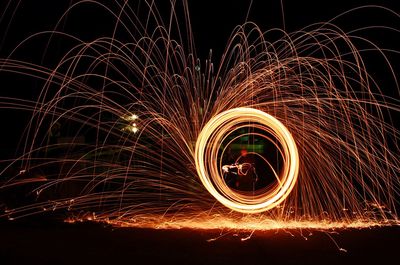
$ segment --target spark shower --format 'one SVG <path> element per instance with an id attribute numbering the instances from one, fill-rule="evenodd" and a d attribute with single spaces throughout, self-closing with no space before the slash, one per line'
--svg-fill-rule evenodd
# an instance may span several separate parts
<path id="1" fill-rule="evenodd" d="M 31 200 L 15 206 L 5 205 L 0 215 L 12 219 L 52 211 L 65 212 L 68 221 L 93 220 L 127 226 L 173 228 L 226 228 L 243 229 L 364 227 L 398 223 L 399 174 L 400 168 L 398 139 L 400 134 L 392 118 L 399 113 L 399 87 L 391 59 L 398 51 L 379 46 L 362 35 L 365 31 L 377 29 L 397 35 L 399 29 L 386 25 L 374 25 L 345 32 L 335 25 L 335 20 L 311 25 L 293 32 L 276 29 L 266 30 L 249 21 L 234 28 L 219 61 L 213 62 L 211 51 L 207 59 L 196 56 L 195 35 L 191 28 L 189 9 L 186 1 L 171 1 L 169 16 L 163 16 L 154 1 L 143 1 L 140 6 L 116 0 L 108 4 L 80 1 L 71 5 L 51 30 L 33 34 L 24 40 L 6 57 L 0 58 L 0 71 L 17 79 L 22 76 L 39 84 L 39 91 L 33 99 L 0 97 L 0 109 L 30 112 L 31 117 L 21 138 L 20 152 L 12 159 L 2 161 L 0 192 L 6 194 L 22 187 L 28 187 Z M 109 16 L 113 22 L 112 34 L 87 40 L 63 31 L 61 26 L 70 23 L 67 17 L 88 4 Z M 46 42 L 43 59 L 55 43 L 63 48 L 54 65 L 46 65 L 16 56 L 19 50 L 38 40 Z M 391 80 L 394 97 L 383 92 L 388 91 L 367 67 L 370 54 L 381 59 L 386 78 Z M 399 14 L 382 7 L 363 7 L 349 12 L 356 13 L 363 9 L 373 9 L 399 20 Z M 250 179 L 250 189 L 242 188 L 244 178 Z M 261 180 L 267 184 L 256 187 Z"/>

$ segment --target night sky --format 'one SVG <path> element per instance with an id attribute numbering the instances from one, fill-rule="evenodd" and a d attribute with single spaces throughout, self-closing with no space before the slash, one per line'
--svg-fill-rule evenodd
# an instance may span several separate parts
<path id="1" fill-rule="evenodd" d="M 400 230 L 396 228 L 374 229 L 364 231 L 352 230 L 332 235 L 316 231 L 314 236 L 308 236 L 310 231 L 304 231 L 307 241 L 301 232 L 258 233 L 253 240 L 241 242 L 239 237 L 228 236 L 216 242 L 208 243 L 207 239 L 214 237 L 219 232 L 195 231 L 159 231 L 116 228 L 87 224 L 72 226 L 55 221 L 46 216 L 11 223 L 3 219 L 0 223 L 0 264 L 114 264 L 160 264 L 176 262 L 180 264 L 245 264 L 249 261 L 260 264 L 279 262 L 290 264 L 334 264 L 361 263 L 366 264 L 387 263 L 393 259 L 398 259 L 398 247 L 400 243 Z M 400 13 L 399 3 L 395 0 L 364 1 L 360 0 L 336 1 L 283 1 L 284 15 L 284 24 L 281 9 L 281 0 L 248 0 L 228 1 L 206 0 L 189 0 L 190 14 L 197 55 L 203 62 L 208 56 L 210 48 L 213 52 L 213 60 L 217 65 L 227 41 L 235 26 L 244 23 L 248 14 L 247 20 L 255 22 L 263 31 L 273 28 L 284 28 L 288 32 L 299 30 L 311 24 L 328 20 L 350 9 L 365 5 L 380 5 Z M 0 57 L 5 58 L 20 41 L 36 32 L 53 29 L 58 19 L 75 0 L 53 0 L 27 1 L 5 0 L 0 3 Z M 60 28 L 67 32 L 87 40 L 112 34 L 113 26 L 103 14 L 89 5 L 71 15 Z M 14 158 L 18 150 L 26 124 L 30 117 L 30 112 L 0 109 L 1 121 L 0 160 Z M 30 99 L 37 97 L 42 83 L 31 78 L 0 72 L 0 96 Z M 345 16 L 334 22 L 345 31 L 371 25 L 388 25 L 400 29 L 400 19 L 394 19 L 379 10 L 365 9 Z M 45 41 L 39 41 L 25 46 L 12 57 L 50 66 L 55 64 L 68 46 L 62 43 L 57 43 L 43 56 Z M 381 82 L 384 94 L 398 98 L 392 81 L 385 77 L 387 71 L 380 66 L 381 61 L 372 56 L 366 62 L 371 72 Z M 386 48 L 400 50 L 400 40 L 393 35 L 383 34 L 379 31 L 369 31 L 364 36 Z M 393 67 L 396 72 L 400 72 L 400 54 L 391 57 Z M 169 15 L 165 1 L 160 6 L 162 14 Z M 347 253 L 338 250 L 342 247 L 348 249 Z M 393 117 L 395 125 L 399 115 Z M 16 3 L 20 2 L 18 9 Z"/>
<path id="2" fill-rule="evenodd" d="M 397 1 L 384 0 L 368 1 L 357 0 L 345 1 L 283 1 L 284 15 L 284 24 L 282 16 L 281 1 L 239 0 L 233 4 L 229 1 L 203 1 L 189 1 L 189 7 L 194 38 L 198 58 L 204 62 L 208 57 L 211 49 L 214 64 L 218 64 L 220 57 L 235 26 L 242 24 L 247 20 L 254 22 L 264 31 L 273 28 L 284 29 L 288 32 L 299 30 L 314 23 L 327 21 L 344 12 L 357 7 L 368 5 L 379 5 L 399 12 L 399 6 Z M 22 1 L 16 10 L 18 1 L 8 0 L 1 3 L 0 10 L 6 10 L 1 13 L 0 28 L 0 56 L 7 57 L 14 48 L 24 39 L 37 32 L 48 30 L 53 30 L 59 18 L 74 1 L 66 0 L 55 1 L 45 0 L 37 2 L 27 1 Z M 70 14 L 64 22 L 59 25 L 60 30 L 86 40 L 91 40 L 98 37 L 111 35 L 113 28 L 111 20 L 100 8 L 96 9 L 91 5 L 84 5 Z M 2 139 L 8 139 L 0 142 L 1 150 L 0 158 L 6 159 L 15 156 L 15 152 L 26 124 L 30 117 L 29 113 L 19 111 L 2 109 L 2 117 L 7 129 L 1 129 Z M 58 59 L 71 46 L 60 41 L 55 43 L 53 47 L 44 52 L 47 43 L 46 37 L 35 39 L 22 47 L 14 54 L 14 58 L 37 63 L 48 66 L 54 66 Z M 373 25 L 388 25 L 394 27 L 398 26 L 398 21 L 381 10 L 367 8 L 335 20 L 335 24 L 345 31 Z M 0 73 L 2 84 L 0 92 L 2 96 L 15 97 L 26 99 L 36 98 L 40 90 L 41 82 L 23 76 Z M 393 83 L 388 81 L 386 69 L 382 69 L 380 59 L 370 56 L 367 61 L 370 71 L 381 84 L 385 94 L 396 97 Z M 385 48 L 398 50 L 400 43 L 395 34 L 391 35 L 378 30 L 369 30 L 361 35 Z M 165 1 L 161 1 L 159 5 L 161 15 L 168 17 L 169 9 Z M 398 69 L 399 56 L 393 55 L 391 59 L 394 70 Z M 123 40 L 124 36 L 119 39 Z"/>

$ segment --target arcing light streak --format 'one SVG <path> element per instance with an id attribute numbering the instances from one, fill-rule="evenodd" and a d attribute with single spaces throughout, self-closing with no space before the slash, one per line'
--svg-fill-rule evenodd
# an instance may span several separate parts
<path id="1" fill-rule="evenodd" d="M 331 22 L 315 24 L 294 32 L 284 32 L 279 29 L 265 31 L 249 21 L 234 30 L 220 59 L 198 57 L 192 33 L 187 0 L 171 1 L 171 16 L 161 16 L 154 1 L 147 0 L 138 2 L 114 1 L 76 1 L 65 13 L 57 25 L 68 16 L 68 24 L 74 16 L 69 15 L 87 4 L 103 6 L 109 23 L 115 25 L 115 32 L 109 36 L 104 32 L 88 40 L 89 36 L 69 35 L 59 28 L 30 36 L 16 48 L 15 52 L 0 59 L 0 77 L 11 77 L 15 87 L 24 88 L 25 82 L 17 83 L 20 76 L 39 85 L 38 98 L 0 98 L 0 109 L 27 111 L 31 119 L 23 136 L 19 156 L 0 163 L 0 198 L 13 198 L 22 193 L 22 200 L 0 202 L 0 217 L 16 218 L 49 210 L 69 211 L 69 217 L 86 216 L 101 221 L 158 227 L 162 224 L 197 227 L 244 227 L 247 222 L 256 229 L 263 229 L 275 222 L 292 227 L 349 227 L 398 222 L 400 183 L 400 131 L 393 123 L 400 112 L 399 87 L 396 56 L 398 52 L 379 39 L 379 47 L 371 40 L 364 38 L 374 25 L 345 33 Z M 228 128 L 237 129 L 239 133 L 249 127 L 249 119 L 255 130 L 249 129 L 249 139 L 260 139 L 276 146 L 277 163 L 259 162 L 272 172 L 274 182 L 254 191 L 229 189 L 220 176 L 228 159 L 220 159 L 228 148 L 218 145 L 237 140 Z M 30 47 L 43 47 L 43 58 L 51 57 L 50 61 L 35 62 L 33 57 L 18 52 Z M 379 28 L 394 39 L 399 39 L 398 23 Z M 386 12 L 397 23 L 400 16 L 386 9 L 376 7 L 368 10 Z M 235 165 L 232 169 L 247 175 L 249 164 Z M 383 59 L 379 66 L 382 76 L 375 73 L 375 58 Z M 46 54 L 54 48 L 63 54 Z M 26 199 L 26 189 L 32 190 L 30 198 Z M 391 96 L 381 93 L 391 89 Z M 242 212 L 260 212 L 251 215 Z M 175 9 L 183 4 L 184 10 Z"/>
<path id="2" fill-rule="evenodd" d="M 293 188 L 297 179 L 299 168 L 299 158 L 296 144 L 292 136 L 288 130 L 282 123 L 272 116 L 262 111 L 252 108 L 242 108 L 229 109 L 213 117 L 203 128 L 196 142 L 195 157 L 196 169 L 203 184 L 210 193 L 220 202 L 233 210 L 245 213 L 259 213 L 273 208 L 282 202 L 289 194 Z M 250 122 L 255 123 L 257 127 L 273 134 L 282 145 L 284 161 L 283 171 L 280 175 L 280 180 L 272 189 L 260 194 L 248 195 L 233 191 L 223 180 L 220 169 L 218 166 L 218 153 L 224 136 L 232 131 L 236 125 Z"/>

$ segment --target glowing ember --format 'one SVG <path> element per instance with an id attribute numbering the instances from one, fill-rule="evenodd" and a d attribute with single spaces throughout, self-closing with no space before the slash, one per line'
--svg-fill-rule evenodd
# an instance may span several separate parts
<path id="1" fill-rule="evenodd" d="M 101 216 L 94 219 L 92 215 L 72 218 L 68 218 L 65 222 L 72 223 L 90 221 L 95 221 L 109 224 L 121 227 L 130 227 L 160 229 L 195 229 L 231 231 L 258 231 L 281 230 L 290 230 L 305 229 L 323 231 L 355 228 L 356 229 L 368 228 L 376 226 L 385 226 L 400 225 L 400 222 L 395 220 L 378 222 L 367 218 L 349 222 L 345 220 L 341 221 L 321 220 L 283 220 L 271 218 L 263 215 L 243 215 L 227 214 L 223 216 L 219 214 L 201 214 L 197 213 L 196 215 L 188 215 L 192 218 L 183 215 L 169 216 L 149 215 L 132 218 L 109 219 Z"/>

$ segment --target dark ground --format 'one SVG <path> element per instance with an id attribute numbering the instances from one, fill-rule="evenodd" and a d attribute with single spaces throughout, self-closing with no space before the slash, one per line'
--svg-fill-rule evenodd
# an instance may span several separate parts
<path id="1" fill-rule="evenodd" d="M 124 228 L 118 228 L 90 223 L 75 224 L 19 223 L 8 222 L 0 224 L 0 260 L 2 265 L 15 264 L 168 264 L 269 264 L 277 263 L 290 264 L 396 264 L 399 256 L 400 236 L 400 227 L 392 227 L 341 231 L 337 234 L 328 234 L 315 231 L 309 236 L 310 231 L 303 231 L 303 235 L 307 236 L 307 240 L 301 235 L 300 231 L 282 231 L 256 232 L 249 241 L 240 241 L 246 234 L 239 236 L 230 234 L 210 243 L 206 240 L 219 236 L 219 231 L 165 230 L 159 230 Z M 342 248 L 348 252 L 340 251 L 335 242 Z"/>

